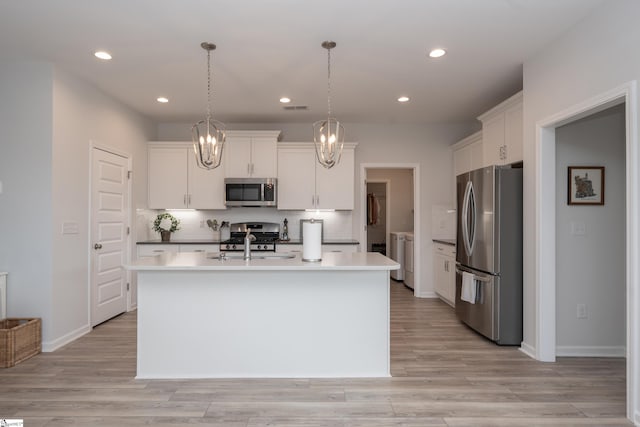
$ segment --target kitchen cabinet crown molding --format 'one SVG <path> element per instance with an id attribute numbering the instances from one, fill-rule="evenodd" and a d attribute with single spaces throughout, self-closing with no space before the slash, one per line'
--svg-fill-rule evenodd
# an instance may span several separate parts
<path id="1" fill-rule="evenodd" d="M 523 91 L 520 91 L 504 101 L 489 110 L 477 117 L 477 119 L 483 122 L 488 120 L 497 114 L 503 113 L 503 112 L 511 107 L 523 102 Z"/>
<path id="2" fill-rule="evenodd" d="M 470 145 L 477 142 L 482 141 L 482 130 L 480 130 L 476 132 L 451 145 L 451 149 L 455 151 Z"/>
<path id="3" fill-rule="evenodd" d="M 250 138 L 257 137 L 272 138 L 278 140 L 282 134 L 282 130 L 269 131 L 247 130 L 227 130 L 225 133 L 226 137 L 237 138 L 243 137 L 244 138 Z"/>
<path id="4" fill-rule="evenodd" d="M 285 142 L 279 141 L 278 144 L 278 148 L 294 148 L 296 149 L 301 148 L 305 149 L 311 148 L 315 149 L 314 143 L 313 141 L 303 142 L 288 142 L 290 141 Z M 357 142 L 344 142 L 344 149 L 355 149 L 359 143 Z"/>

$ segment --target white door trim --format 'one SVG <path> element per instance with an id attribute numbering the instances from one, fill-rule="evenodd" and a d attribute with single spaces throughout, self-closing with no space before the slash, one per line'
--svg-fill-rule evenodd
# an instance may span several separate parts
<path id="1" fill-rule="evenodd" d="M 127 159 L 127 169 L 133 173 L 133 158 L 129 153 L 103 144 L 94 140 L 89 140 L 90 153 L 89 164 L 89 179 L 90 183 L 93 172 L 93 162 L 94 150 L 99 150 L 113 154 Z M 127 220 L 130 232 L 127 236 L 126 253 L 126 262 L 130 262 L 132 250 L 131 248 L 134 231 L 132 220 L 132 213 L 134 209 L 132 202 L 133 198 L 132 191 L 132 176 L 128 180 L 128 202 L 129 210 L 127 216 Z M 88 265 L 87 271 L 88 275 L 87 285 L 88 287 L 88 298 L 87 302 L 88 306 L 88 324 L 92 325 L 92 303 L 92 258 L 90 253 L 87 261 Z M 88 210 L 88 234 L 89 238 L 87 251 L 91 251 L 90 247 L 94 237 L 92 234 L 93 217 L 92 208 L 93 188 L 91 184 L 89 185 Z M 131 271 L 126 271 L 126 279 L 128 284 L 127 295 L 127 311 L 131 310 L 131 284 L 132 282 Z"/>
<path id="2" fill-rule="evenodd" d="M 555 169 L 555 128 L 618 104 L 625 103 L 626 119 L 626 226 L 627 230 L 626 255 L 626 322 L 627 340 L 626 344 L 627 380 L 627 417 L 636 423 L 640 423 L 640 380 L 637 375 L 640 364 L 640 267 L 637 261 L 640 257 L 640 173 L 640 150 L 638 146 L 638 136 L 637 81 L 631 81 L 544 119 L 536 123 L 535 154 L 536 158 L 535 183 L 536 204 L 535 219 L 537 232 L 535 254 L 535 287 L 536 291 L 535 310 L 536 314 L 535 358 L 542 361 L 556 361 L 556 296 L 555 213 L 556 182 Z"/>
<path id="3" fill-rule="evenodd" d="M 421 277 L 422 270 L 421 253 L 421 225 L 420 178 L 420 165 L 417 163 L 360 163 L 359 194 L 360 214 L 356 221 L 357 226 L 360 232 L 361 251 L 366 251 L 366 246 L 363 247 L 363 242 L 366 243 L 366 182 L 367 169 L 411 169 L 413 173 L 414 213 L 413 217 L 414 231 L 414 259 L 416 260 L 414 264 L 414 295 L 418 297 L 422 297 L 426 294 L 423 289 Z"/>

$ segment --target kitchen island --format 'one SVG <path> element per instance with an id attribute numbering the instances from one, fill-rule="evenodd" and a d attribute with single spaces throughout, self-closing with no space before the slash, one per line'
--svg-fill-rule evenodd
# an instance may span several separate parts
<path id="1" fill-rule="evenodd" d="M 399 269 L 399 264 L 377 253 L 324 253 L 321 262 L 302 262 L 299 255 L 269 254 L 264 258 L 245 260 L 241 258 L 221 259 L 219 253 L 163 253 L 162 255 L 138 260 L 125 268 L 138 273 L 137 378 L 350 377 L 385 377 L 390 375 L 389 288 L 389 270 Z"/>

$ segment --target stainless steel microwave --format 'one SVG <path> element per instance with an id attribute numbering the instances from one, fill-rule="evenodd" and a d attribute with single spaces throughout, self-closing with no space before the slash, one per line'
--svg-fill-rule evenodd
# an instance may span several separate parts
<path id="1" fill-rule="evenodd" d="M 225 178 L 225 205 L 228 207 L 253 207 L 276 206 L 277 202 L 277 178 Z"/>

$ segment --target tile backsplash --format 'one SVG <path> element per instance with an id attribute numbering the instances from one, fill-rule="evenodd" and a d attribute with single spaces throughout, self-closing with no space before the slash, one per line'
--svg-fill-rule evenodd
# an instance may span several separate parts
<path id="1" fill-rule="evenodd" d="M 279 223 L 282 233 L 283 221 L 286 217 L 288 221 L 289 237 L 294 240 L 300 239 L 300 219 L 307 219 L 314 218 L 323 220 L 324 239 L 352 239 L 352 211 L 320 212 L 292 211 L 282 211 L 272 208 L 231 208 L 226 210 L 170 210 L 172 214 L 180 220 L 180 229 L 173 234 L 172 239 L 180 240 L 191 239 L 219 239 L 219 231 L 214 231 L 206 225 L 206 221 L 216 219 L 219 225 L 223 220 L 232 223 L 258 221 Z M 137 210 L 137 241 L 154 240 L 159 240 L 159 234 L 153 231 L 152 224 L 157 214 L 165 211 L 143 210 Z"/>

